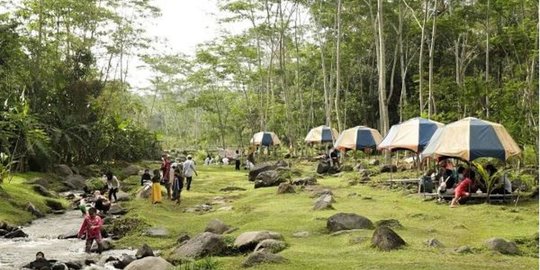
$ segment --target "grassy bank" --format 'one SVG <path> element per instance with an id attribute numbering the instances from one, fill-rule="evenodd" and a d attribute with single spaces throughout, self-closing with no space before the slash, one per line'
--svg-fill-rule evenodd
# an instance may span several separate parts
<path id="1" fill-rule="evenodd" d="M 119 244 L 128 247 L 138 247 L 144 242 L 155 248 L 166 250 L 176 245 L 176 236 L 186 231 L 191 237 L 202 232 L 209 220 L 216 218 L 239 229 L 228 237 L 231 241 L 242 232 L 257 230 L 271 230 L 281 233 L 290 247 L 280 253 L 290 261 L 284 265 L 261 265 L 255 269 L 411 269 L 485 269 L 536 269 L 538 265 L 537 250 L 533 247 L 519 246 L 524 252 L 523 256 L 509 256 L 491 252 L 484 248 L 484 242 L 491 237 L 500 237 L 510 240 L 518 238 L 529 238 L 538 232 L 538 202 L 524 202 L 516 207 L 512 205 L 490 205 L 486 204 L 466 205 L 452 210 L 445 204 L 438 204 L 433 201 L 424 201 L 419 197 L 402 191 L 370 187 L 365 185 L 348 186 L 349 180 L 356 177 L 356 173 L 346 173 L 338 177 L 326 177 L 318 180 L 321 186 L 331 187 L 335 195 L 334 210 L 312 211 L 313 201 L 309 192 L 299 191 L 295 194 L 276 195 L 276 187 L 253 190 L 253 184 L 247 181 L 247 171 L 235 172 L 232 167 L 200 167 L 200 176 L 195 178 L 192 191 L 183 192 L 183 202 L 179 207 L 168 200 L 159 205 L 152 205 L 146 200 L 134 200 L 127 205 L 131 210 L 128 216 L 140 218 L 153 226 L 166 227 L 173 236 L 167 239 L 152 238 L 135 234 L 122 239 Z M 372 229 L 331 237 L 326 230 L 326 218 L 338 212 L 351 212 L 365 216 L 374 222 L 383 219 L 397 219 L 404 227 L 395 231 L 408 243 L 407 248 L 390 252 L 381 252 L 370 247 Z M 182 212 L 189 207 L 210 201 L 217 196 L 222 196 L 232 201 L 233 211 L 218 211 L 202 214 Z M 238 269 L 244 256 L 229 257 L 214 257 L 219 269 Z M 445 248 L 436 249 L 425 246 L 424 241 L 434 237 L 444 244 Z M 463 245 L 471 246 L 473 252 L 469 254 L 457 254 L 452 250 Z M 248 190 L 226 193 L 218 190 L 227 186 L 238 186 Z M 315 164 L 297 165 L 306 174 L 313 173 Z M 311 235 L 306 238 L 295 238 L 291 235 L 298 231 L 308 231 Z M 388 179 L 390 175 L 382 174 L 377 179 Z M 133 177 L 125 181 L 134 182 L 139 178 Z"/>
<path id="2" fill-rule="evenodd" d="M 67 206 L 67 203 L 61 199 L 53 199 L 42 196 L 33 190 L 31 184 L 34 178 L 45 177 L 45 175 L 37 173 L 27 173 L 23 174 L 15 174 L 10 182 L 7 178 L 4 183 L 0 185 L 0 222 L 5 222 L 12 225 L 22 225 L 36 218 L 31 213 L 26 210 L 26 206 L 30 202 L 43 213 L 47 213 L 50 209 L 46 204 L 46 200 L 56 200 Z"/>

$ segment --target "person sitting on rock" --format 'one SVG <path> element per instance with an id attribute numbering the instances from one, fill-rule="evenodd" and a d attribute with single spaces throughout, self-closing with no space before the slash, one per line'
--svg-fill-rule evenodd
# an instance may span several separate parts
<path id="1" fill-rule="evenodd" d="M 98 249 L 98 253 L 101 254 L 103 248 L 102 245 L 102 239 L 101 230 L 103 223 L 101 217 L 97 216 L 97 211 L 95 208 L 91 208 L 88 210 L 88 214 L 85 218 L 78 233 L 78 238 L 82 239 L 84 235 L 86 237 L 85 252 L 90 253 L 92 245 L 94 241 L 97 243 Z"/>
<path id="2" fill-rule="evenodd" d="M 111 204 L 109 200 L 103 196 L 102 196 L 100 191 L 95 191 L 94 196 L 95 197 L 94 208 L 105 214 L 110 210 Z"/>
<path id="3" fill-rule="evenodd" d="M 23 265 L 23 269 L 33 269 L 38 270 L 51 269 L 52 265 L 52 263 L 46 259 L 43 252 L 40 251 L 36 253 L 36 259 L 33 261 L 24 266 Z"/>
<path id="4" fill-rule="evenodd" d="M 140 180 L 141 186 L 143 186 L 145 182 L 150 181 L 151 181 L 152 177 L 149 172 L 149 169 L 145 169 L 143 175 L 141 177 L 141 182 Z"/>

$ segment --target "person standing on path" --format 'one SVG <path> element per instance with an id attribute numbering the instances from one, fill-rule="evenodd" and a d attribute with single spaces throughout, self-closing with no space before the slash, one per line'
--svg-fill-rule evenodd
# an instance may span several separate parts
<path id="1" fill-rule="evenodd" d="M 183 169 L 180 169 L 180 167 L 176 167 L 174 171 L 174 179 L 172 187 L 173 193 L 173 200 L 175 200 L 177 204 L 180 204 L 181 198 L 181 192 L 184 186 Z M 182 164 L 178 165 L 181 166 L 181 165 Z"/>
<path id="2" fill-rule="evenodd" d="M 103 248 L 102 243 L 102 239 L 101 230 L 103 223 L 101 217 L 97 216 L 97 211 L 95 208 L 91 208 L 88 210 L 88 214 L 85 218 L 78 233 L 78 238 L 82 238 L 86 234 L 86 239 L 85 252 L 90 253 L 93 241 L 97 242 L 98 249 L 98 253 L 101 254 Z"/>
<path id="3" fill-rule="evenodd" d="M 189 191 L 190 189 L 191 183 L 193 178 L 193 174 L 196 174 L 194 175 L 198 176 L 197 172 L 195 168 L 195 164 L 193 160 L 191 155 L 188 155 L 186 160 L 183 165 L 183 171 L 184 175 L 186 178 L 186 185 L 187 183 L 186 190 Z"/>
<path id="4" fill-rule="evenodd" d="M 153 204 L 160 203 L 161 203 L 162 199 L 161 189 L 160 180 L 160 170 L 156 169 L 153 171 L 154 175 L 151 180 L 152 182 L 152 190 L 151 195 L 150 197 Z"/>
<path id="5" fill-rule="evenodd" d="M 239 150 L 236 150 L 234 157 L 235 161 L 235 170 L 240 170 L 240 163 L 241 165 Z"/>
<path id="6" fill-rule="evenodd" d="M 171 177 L 171 162 L 168 154 L 164 154 L 162 157 L 162 163 L 161 168 L 162 174 L 162 178 L 161 182 L 164 186 L 166 188 L 167 194 L 168 199 L 171 199 L 171 186 L 170 184 L 172 180 Z"/>
<path id="7" fill-rule="evenodd" d="M 114 202 L 118 201 L 117 200 L 117 192 L 119 191 L 120 183 L 116 176 L 115 177 L 111 171 L 109 171 L 105 174 L 106 182 L 107 180 L 108 194 L 108 198 L 112 203 L 112 197 L 114 197 Z"/>

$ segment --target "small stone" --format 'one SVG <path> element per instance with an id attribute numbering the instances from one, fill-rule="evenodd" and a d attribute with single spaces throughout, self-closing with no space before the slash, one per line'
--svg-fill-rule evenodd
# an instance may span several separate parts
<path id="1" fill-rule="evenodd" d="M 472 251 L 470 247 L 468 246 L 462 246 L 456 249 L 455 250 L 456 253 L 464 254 L 465 253 L 471 253 Z"/>
<path id="2" fill-rule="evenodd" d="M 305 238 L 310 236 L 310 233 L 307 231 L 300 231 L 293 233 L 293 237 L 300 238 Z"/>
<path id="3" fill-rule="evenodd" d="M 429 247 L 436 248 L 443 248 L 444 246 L 440 241 L 434 238 L 432 238 L 427 240 L 426 240 L 425 244 Z"/>

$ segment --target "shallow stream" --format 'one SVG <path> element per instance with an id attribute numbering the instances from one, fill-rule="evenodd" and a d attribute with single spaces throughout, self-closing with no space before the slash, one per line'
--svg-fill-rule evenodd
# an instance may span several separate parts
<path id="1" fill-rule="evenodd" d="M 130 255 L 134 255 L 136 250 L 114 250 L 104 251 L 102 255 L 94 254 L 86 254 L 84 251 L 85 241 L 78 239 L 58 239 L 58 236 L 72 232 L 78 231 L 83 220 L 80 211 L 68 211 L 64 214 L 60 215 L 52 215 L 33 221 L 31 225 L 21 228 L 25 233 L 29 235 L 28 238 L 22 238 L 8 239 L 0 238 L 0 269 L 4 270 L 13 269 L 20 269 L 25 265 L 35 259 L 35 255 L 38 251 L 42 251 L 48 260 L 57 260 L 61 262 L 92 260 L 98 262 L 103 258 L 108 258 L 109 256 L 120 257 L 124 253 Z M 116 269 L 111 265 L 105 265 L 103 269 Z"/>

